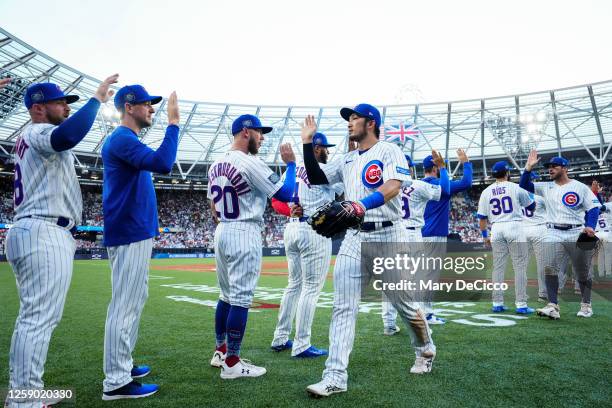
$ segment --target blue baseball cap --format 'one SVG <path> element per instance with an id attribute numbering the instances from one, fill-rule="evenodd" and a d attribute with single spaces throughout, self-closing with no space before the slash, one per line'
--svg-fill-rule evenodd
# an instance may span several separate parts
<path id="1" fill-rule="evenodd" d="M 375 121 L 376 126 L 380 127 L 381 123 L 381 117 L 380 113 L 377 108 L 369 104 L 362 103 L 357 105 L 352 109 L 347 107 L 342 108 L 340 111 L 341 115 L 347 122 L 352 114 L 357 114 L 358 116 L 367 118 Z"/>
<path id="2" fill-rule="evenodd" d="M 546 163 L 543 166 L 547 168 L 551 166 L 558 166 L 567 167 L 569 163 L 570 162 L 566 159 L 560 156 L 556 157 L 553 157 Z"/>
<path id="3" fill-rule="evenodd" d="M 232 124 L 232 134 L 234 135 L 240 132 L 243 128 L 251 129 L 255 129 L 260 130 L 264 134 L 271 132 L 273 129 L 272 127 L 268 127 L 262 126 L 261 122 L 257 116 L 249 114 L 245 114 L 238 117 Z"/>
<path id="4" fill-rule="evenodd" d="M 123 111 L 126 102 L 132 105 L 148 102 L 150 101 L 152 105 L 156 104 L 162 101 L 162 96 L 156 96 L 150 95 L 143 86 L 139 85 L 128 85 L 121 88 L 117 93 L 114 98 L 114 104 L 117 110 Z"/>
<path id="5" fill-rule="evenodd" d="M 413 167 L 414 165 L 414 164 L 410 156 L 409 155 L 405 155 L 405 157 L 408 163 L 409 167 Z"/>
<path id="6" fill-rule="evenodd" d="M 317 131 L 313 137 L 313 145 L 317 146 L 326 147 L 333 147 L 336 145 L 334 144 L 329 144 L 327 139 L 325 135 L 322 133 L 318 132 Z"/>
<path id="7" fill-rule="evenodd" d="M 29 86 L 26 91 L 24 98 L 24 103 L 27 109 L 31 108 L 33 104 L 40 103 L 44 103 L 57 100 L 65 99 L 67 104 L 73 103 L 79 100 L 79 95 L 65 95 L 61 88 L 57 84 L 51 83 L 36 83 Z"/>
<path id="8" fill-rule="evenodd" d="M 431 155 L 427 155 L 423 160 L 423 168 L 427 169 L 428 168 L 432 168 L 435 166 L 436 166 Z"/>
<path id="9" fill-rule="evenodd" d="M 492 167 L 492 172 L 493 174 L 503 172 L 507 172 L 511 170 L 510 166 L 507 161 L 500 161 L 495 163 Z"/>

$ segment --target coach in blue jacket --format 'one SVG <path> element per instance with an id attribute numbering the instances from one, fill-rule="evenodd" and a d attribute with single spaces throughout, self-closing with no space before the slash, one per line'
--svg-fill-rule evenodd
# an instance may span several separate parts
<path id="1" fill-rule="evenodd" d="M 446 242 L 449 231 L 450 209 L 450 202 L 452 195 L 467 190 L 472 186 L 473 178 L 473 172 L 472 165 L 463 149 L 457 149 L 457 158 L 463 165 L 463 177 L 459 180 L 450 180 L 450 195 L 443 192 L 439 201 L 429 201 L 426 206 L 424 214 L 425 225 L 422 229 L 422 234 L 424 242 L 429 242 L 436 243 L 433 252 L 439 256 L 443 256 L 446 252 Z M 440 183 L 438 167 L 433 162 L 432 156 L 428 156 L 423 160 L 424 176 L 422 180 L 428 183 L 437 185 Z M 445 320 L 436 316 L 433 312 L 431 298 L 424 304 L 426 311 L 427 320 L 429 324 L 444 324 Z M 427 296 L 434 296 L 431 292 Z"/>
<path id="2" fill-rule="evenodd" d="M 168 125 L 164 139 L 157 150 L 152 150 L 139 140 L 140 131 L 152 125 L 153 106 L 163 99 L 159 96 L 151 96 L 140 84 L 122 87 L 116 94 L 114 102 L 121 115 L 121 125 L 107 138 L 102 149 L 104 167 L 103 206 L 104 222 L 104 244 L 107 248 L 112 271 L 112 298 L 108 308 L 105 328 L 103 400 L 146 397 L 155 393 L 159 387 L 154 384 L 141 384 L 133 379 L 144 377 L 151 371 L 149 366 L 134 366 L 132 355 L 137 339 L 139 322 L 148 294 L 148 275 L 154 237 L 158 235 L 158 219 L 156 198 L 151 172 L 170 173 L 176 158 L 179 132 L 179 112 L 176 94 L 172 93 L 167 101 Z"/>

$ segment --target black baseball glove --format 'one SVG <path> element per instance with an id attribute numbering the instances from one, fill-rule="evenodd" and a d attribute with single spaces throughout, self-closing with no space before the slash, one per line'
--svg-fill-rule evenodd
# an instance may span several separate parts
<path id="1" fill-rule="evenodd" d="M 578 248 L 585 251 L 595 249 L 596 245 L 599 240 L 599 238 L 595 236 L 591 237 L 587 233 L 583 232 L 579 236 L 576 243 L 577 248 Z"/>
<path id="2" fill-rule="evenodd" d="M 359 228 L 363 221 L 365 214 L 365 209 L 361 204 L 351 201 L 332 201 L 318 208 L 316 211 L 307 221 L 316 232 L 321 235 L 328 238 L 344 231 L 349 228 Z"/>

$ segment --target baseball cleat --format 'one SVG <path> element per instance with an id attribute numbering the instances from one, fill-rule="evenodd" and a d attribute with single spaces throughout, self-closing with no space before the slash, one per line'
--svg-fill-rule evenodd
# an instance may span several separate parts
<path id="1" fill-rule="evenodd" d="M 383 334 L 387 336 L 391 336 L 396 334 L 400 332 L 400 327 L 396 326 L 390 328 L 389 327 L 385 327 L 383 333 Z"/>
<path id="2" fill-rule="evenodd" d="M 220 377 L 223 379 L 234 379 L 244 377 L 258 377 L 264 375 L 266 372 L 266 368 L 253 365 L 249 360 L 241 359 L 233 366 L 229 367 L 225 361 L 222 363 Z"/>
<path id="3" fill-rule="evenodd" d="M 580 311 L 577 312 L 577 316 L 587 318 L 592 317 L 593 313 L 591 304 L 589 303 L 581 303 L 581 306 Z"/>
<path id="4" fill-rule="evenodd" d="M 519 307 L 521 308 L 516 308 L 515 311 L 516 314 L 521 314 L 525 315 L 534 313 L 535 311 L 533 308 L 529 307 Z"/>
<path id="5" fill-rule="evenodd" d="M 347 390 L 346 388 L 342 388 L 332 383 L 327 380 L 323 380 L 318 383 L 310 385 L 305 389 L 311 396 L 318 397 L 327 397 L 333 394 L 337 393 L 346 392 Z"/>
<path id="6" fill-rule="evenodd" d="M 293 342 L 291 341 L 293 340 L 287 340 L 287 342 L 286 343 L 281 345 L 271 346 L 271 349 L 274 351 L 279 352 L 292 349 Z"/>
<path id="7" fill-rule="evenodd" d="M 537 300 L 538 303 L 548 303 L 548 299 L 547 296 L 539 296 Z"/>
<path id="8" fill-rule="evenodd" d="M 442 325 L 446 323 L 446 320 L 435 315 L 436 314 L 431 313 L 427 315 L 426 319 L 429 325 Z"/>
<path id="9" fill-rule="evenodd" d="M 492 310 L 493 313 L 499 313 L 504 312 L 508 310 L 506 306 L 502 305 L 497 305 L 499 306 L 493 306 L 491 310 Z"/>
<path id="10" fill-rule="evenodd" d="M 319 349 L 313 346 L 310 346 L 309 348 L 294 356 L 292 357 L 297 358 L 314 358 L 328 355 L 328 351 L 324 349 Z"/>
<path id="11" fill-rule="evenodd" d="M 142 384 L 136 381 L 132 381 L 126 385 L 115 390 L 108 392 L 104 392 L 102 396 L 102 400 L 108 401 L 122 399 L 129 399 L 142 398 L 147 397 L 155 393 L 159 390 L 159 386 L 155 384 Z"/>
<path id="12" fill-rule="evenodd" d="M 410 368 L 410 373 L 415 374 L 422 374 L 431 372 L 434 358 L 435 358 L 435 353 L 425 353 L 421 356 L 416 358 L 414 365 Z"/>
<path id="13" fill-rule="evenodd" d="M 552 303 L 548 303 L 545 307 L 537 309 L 536 310 L 537 315 L 543 317 L 548 317 L 551 319 L 556 320 L 560 318 L 560 314 L 559 307 L 557 304 Z"/>
<path id="14" fill-rule="evenodd" d="M 226 354 L 216 349 L 211 360 L 210 359 L 210 364 L 213 368 L 214 367 L 220 368 L 225 360 Z"/>
<path id="15" fill-rule="evenodd" d="M 150 367 L 146 365 L 142 365 L 138 366 L 134 365 L 131 371 L 131 377 L 134 378 L 141 378 L 146 376 L 151 373 L 151 369 Z"/>

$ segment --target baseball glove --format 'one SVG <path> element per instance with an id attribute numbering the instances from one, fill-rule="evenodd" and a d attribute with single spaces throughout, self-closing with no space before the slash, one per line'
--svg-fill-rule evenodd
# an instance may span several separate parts
<path id="1" fill-rule="evenodd" d="M 97 236 L 96 232 L 94 231 L 78 231 L 73 234 L 74 239 L 76 240 L 80 240 L 92 242 L 96 242 Z"/>
<path id="2" fill-rule="evenodd" d="M 361 204 L 351 201 L 332 201 L 318 208 L 312 216 L 307 221 L 317 233 L 325 237 L 331 237 L 350 228 L 359 228 L 363 221 L 365 214 L 365 210 Z"/>
<path id="3" fill-rule="evenodd" d="M 577 248 L 578 248 L 585 251 L 595 249 L 596 245 L 599 240 L 599 238 L 595 236 L 592 237 L 588 235 L 589 234 L 583 232 L 579 236 L 576 243 Z"/>

